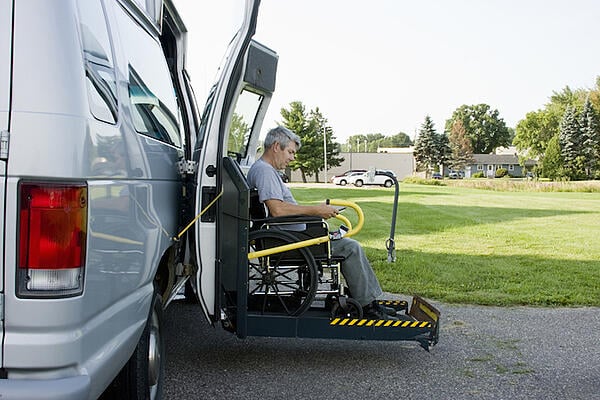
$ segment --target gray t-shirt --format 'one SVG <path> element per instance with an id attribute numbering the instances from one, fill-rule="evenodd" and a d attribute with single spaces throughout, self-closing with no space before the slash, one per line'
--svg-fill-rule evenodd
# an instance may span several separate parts
<path id="1" fill-rule="evenodd" d="M 248 173 L 247 178 L 250 187 L 258 190 L 259 200 L 262 204 L 267 200 L 275 199 L 295 204 L 297 204 L 290 190 L 284 183 L 277 170 L 270 164 L 266 162 L 261 158 L 252 165 Z"/>
<path id="2" fill-rule="evenodd" d="M 247 174 L 247 178 L 250 188 L 256 188 L 258 192 L 259 200 L 262 204 L 267 200 L 280 200 L 290 203 L 297 204 L 289 188 L 286 186 L 278 172 L 272 165 L 266 162 L 261 158 L 253 164 Z M 282 229 L 295 231 L 307 229 L 305 224 L 293 224 L 282 227 Z"/>

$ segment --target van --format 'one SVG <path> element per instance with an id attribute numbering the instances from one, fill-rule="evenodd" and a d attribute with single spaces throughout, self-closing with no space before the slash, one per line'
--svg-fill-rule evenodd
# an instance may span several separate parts
<path id="1" fill-rule="evenodd" d="M 0 213 L 2 263 L 0 285 L 0 397 L 10 399 L 95 399 L 102 395 L 133 399 L 161 399 L 164 353 L 161 326 L 163 309 L 181 291 L 199 303 L 210 323 L 222 319 L 217 291 L 220 230 L 217 215 L 223 152 L 236 155 L 241 164 L 252 162 L 247 148 L 226 147 L 233 104 L 249 128 L 237 132 L 246 137 L 259 131 L 274 84 L 276 53 L 252 41 L 258 10 L 257 1 L 247 0 L 243 24 L 231 45 L 218 82 L 213 89 L 201 120 L 184 63 L 186 56 L 186 27 L 171 0 L 0 0 L 0 170 L 3 181 L 0 190 L 4 212 Z M 193 225 L 194 217 L 203 210 L 204 214 Z"/>

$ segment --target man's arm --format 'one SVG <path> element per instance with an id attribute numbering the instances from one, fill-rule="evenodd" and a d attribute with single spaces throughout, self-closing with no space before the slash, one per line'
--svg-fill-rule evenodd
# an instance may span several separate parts
<path id="1" fill-rule="evenodd" d="M 338 210 L 334 207 L 325 204 L 315 205 L 299 205 L 276 199 L 272 199 L 264 201 L 265 204 L 268 208 L 270 215 L 274 217 L 292 215 L 302 215 L 317 216 L 326 219 L 334 217 L 338 214 Z"/>

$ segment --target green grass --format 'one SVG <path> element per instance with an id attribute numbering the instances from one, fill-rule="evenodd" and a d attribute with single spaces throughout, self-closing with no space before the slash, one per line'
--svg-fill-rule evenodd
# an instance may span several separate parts
<path id="1" fill-rule="evenodd" d="M 527 191 L 494 191 L 455 186 L 433 186 L 401 184 L 395 235 L 396 263 L 388 263 L 385 242 L 389 237 L 394 191 L 389 189 L 343 188 L 291 188 L 300 203 L 320 202 L 326 197 L 347 199 L 357 202 L 365 213 L 365 226 L 355 238 L 363 244 L 384 289 L 390 292 L 410 295 L 417 294 L 440 301 L 489 305 L 600 306 L 600 193 Z M 344 215 L 351 217 L 351 211 L 346 211 Z"/>

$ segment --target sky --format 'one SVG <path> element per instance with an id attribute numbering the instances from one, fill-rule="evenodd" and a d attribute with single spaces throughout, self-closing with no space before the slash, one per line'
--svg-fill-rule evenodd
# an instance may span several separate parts
<path id="1" fill-rule="evenodd" d="M 427 115 L 431 117 L 438 132 L 443 133 L 445 122 L 459 106 L 485 103 L 498 110 L 508 127 L 514 127 L 527 113 L 544 107 L 552 93 L 568 86 L 573 89 L 594 87 L 600 72 L 600 54 L 598 43 L 600 35 L 600 0 L 370 0 L 306 0 L 300 1 L 262 0 L 255 39 L 278 53 L 279 57 L 276 90 L 263 126 L 265 131 L 281 120 L 280 110 L 294 101 L 302 101 L 307 111 L 319 107 L 340 143 L 355 134 L 379 133 L 389 136 L 404 132 L 414 139 Z M 199 103 L 203 104 L 225 50 L 240 22 L 243 0 L 174 0 L 188 29 L 188 68 Z"/>

